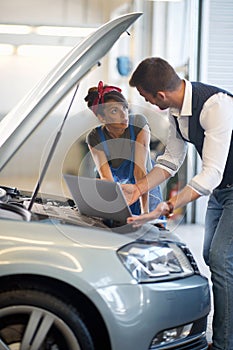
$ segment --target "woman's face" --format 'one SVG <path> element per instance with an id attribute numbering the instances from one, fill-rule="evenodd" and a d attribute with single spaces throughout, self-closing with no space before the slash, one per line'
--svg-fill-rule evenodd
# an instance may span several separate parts
<path id="1" fill-rule="evenodd" d="M 117 128 L 127 128 L 129 124 L 128 111 L 128 109 L 123 103 L 112 100 L 114 99 L 108 101 L 104 104 L 103 109 L 104 114 L 102 117 L 104 121 L 104 123 L 110 126 Z"/>

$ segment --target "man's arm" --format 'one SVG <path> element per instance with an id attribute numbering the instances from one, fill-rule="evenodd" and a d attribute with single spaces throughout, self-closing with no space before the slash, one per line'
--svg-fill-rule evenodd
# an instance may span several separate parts
<path id="1" fill-rule="evenodd" d="M 162 202 L 151 212 L 147 214 L 142 215 L 133 217 L 129 217 L 127 220 L 127 223 L 133 224 L 134 227 L 138 227 L 147 222 L 158 218 L 162 215 L 168 216 L 168 217 L 172 214 L 173 210 L 184 206 L 200 197 L 201 195 L 194 191 L 190 186 L 186 185 L 177 195 L 173 197 L 167 202 Z"/>
<path id="2" fill-rule="evenodd" d="M 122 185 L 122 188 L 127 201 L 129 205 L 130 205 L 136 201 L 139 197 L 153 188 L 159 185 L 171 176 L 170 173 L 163 169 L 159 167 L 155 166 L 150 172 L 135 184 L 134 185 L 130 184 L 126 184 Z"/>

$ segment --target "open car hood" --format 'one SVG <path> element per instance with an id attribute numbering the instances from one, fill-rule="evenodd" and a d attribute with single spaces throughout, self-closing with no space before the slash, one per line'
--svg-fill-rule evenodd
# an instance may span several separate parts
<path id="1" fill-rule="evenodd" d="M 123 32 L 127 30 L 129 26 L 133 24 L 142 13 L 131 13 L 119 17 L 103 25 L 73 49 L 53 68 L 49 74 L 34 87 L 18 105 L 1 120 L 0 125 L 0 169 L 1 171 L 15 153 L 48 114 L 71 89 L 76 84 L 86 75 L 111 48 Z"/>

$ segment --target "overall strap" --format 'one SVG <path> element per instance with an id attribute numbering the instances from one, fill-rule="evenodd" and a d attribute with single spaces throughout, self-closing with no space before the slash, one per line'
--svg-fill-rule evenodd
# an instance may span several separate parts
<path id="1" fill-rule="evenodd" d="M 130 115 L 129 120 L 129 124 L 130 138 L 131 152 L 131 156 L 130 173 L 132 177 L 134 173 L 134 168 L 135 148 L 135 144 L 136 138 L 135 138 L 134 121 L 134 115 Z"/>
<path id="2" fill-rule="evenodd" d="M 135 136 L 134 123 L 134 115 L 130 115 L 129 120 L 129 125 L 130 135 L 130 139 L 131 141 L 135 141 L 136 140 Z"/>
<path id="3" fill-rule="evenodd" d="M 134 171 L 134 165 L 135 145 L 135 136 L 134 125 L 132 122 L 134 121 L 134 117 L 132 114 L 129 118 L 129 123 L 130 139 L 131 151 L 131 155 L 129 171 L 129 176 L 132 177 L 133 177 Z M 105 153 L 109 163 L 109 164 L 112 169 L 110 160 L 111 156 L 110 153 L 104 133 L 101 126 L 98 126 L 96 129 L 100 137 L 103 147 Z"/>
<path id="4" fill-rule="evenodd" d="M 98 126 L 96 129 L 100 137 L 101 141 L 103 145 L 104 151 L 107 157 L 108 160 L 110 158 L 110 154 L 109 149 L 107 145 L 106 139 L 101 126 Z"/>
<path id="5" fill-rule="evenodd" d="M 135 139 L 135 135 L 134 124 L 131 122 L 134 120 L 134 116 L 132 114 L 129 118 L 129 125 L 130 137 L 130 141 L 132 148 L 132 154 L 134 158 L 134 151 L 135 147 L 134 143 Z M 109 149 L 107 145 L 106 139 L 102 129 L 102 126 L 98 126 L 96 129 L 100 137 L 101 141 L 103 144 L 104 151 L 108 159 L 109 157 L 110 159 L 110 154 Z"/>

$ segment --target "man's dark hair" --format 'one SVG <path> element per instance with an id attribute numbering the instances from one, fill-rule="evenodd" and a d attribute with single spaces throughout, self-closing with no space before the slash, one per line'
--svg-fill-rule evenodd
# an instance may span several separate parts
<path id="1" fill-rule="evenodd" d="M 141 62 L 133 73 L 128 84 L 133 87 L 140 87 L 147 92 L 155 96 L 158 91 L 171 91 L 176 90 L 179 86 L 181 82 L 180 78 L 177 74 L 172 66 L 166 61 L 161 58 L 155 57 L 145 59 Z"/>

